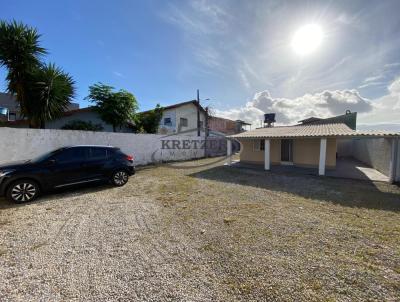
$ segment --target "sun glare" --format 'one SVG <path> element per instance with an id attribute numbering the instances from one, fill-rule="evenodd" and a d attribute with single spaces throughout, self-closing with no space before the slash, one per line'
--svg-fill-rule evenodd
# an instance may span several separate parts
<path id="1" fill-rule="evenodd" d="M 320 45 L 323 37 L 323 33 L 321 27 L 316 24 L 310 24 L 304 26 L 297 30 L 293 36 L 292 40 L 291 45 L 293 49 L 297 54 L 302 56 L 307 55 L 315 51 Z"/>

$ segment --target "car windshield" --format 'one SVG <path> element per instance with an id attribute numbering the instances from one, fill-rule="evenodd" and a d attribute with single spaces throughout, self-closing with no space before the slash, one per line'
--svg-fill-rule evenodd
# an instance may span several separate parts
<path id="1" fill-rule="evenodd" d="M 50 152 L 44 154 L 32 159 L 31 162 L 35 163 L 39 163 L 44 161 L 51 157 L 55 154 L 64 149 L 65 148 L 60 148 L 55 150 L 54 150 Z"/>

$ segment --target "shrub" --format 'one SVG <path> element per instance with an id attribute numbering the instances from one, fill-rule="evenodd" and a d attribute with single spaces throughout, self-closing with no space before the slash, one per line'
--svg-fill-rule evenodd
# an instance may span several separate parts
<path id="1" fill-rule="evenodd" d="M 94 131 L 101 131 L 104 129 L 102 125 L 100 124 L 94 124 L 90 121 L 76 120 L 69 122 L 62 127 L 61 129 L 66 130 L 75 130 Z"/>

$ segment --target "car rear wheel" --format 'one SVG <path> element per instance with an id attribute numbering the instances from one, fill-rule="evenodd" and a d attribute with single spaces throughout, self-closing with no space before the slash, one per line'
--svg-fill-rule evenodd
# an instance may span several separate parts
<path id="1" fill-rule="evenodd" d="M 39 187 L 36 182 L 29 180 L 17 180 L 9 186 L 9 187 L 6 194 L 7 199 L 13 202 L 18 203 L 22 203 L 31 201 L 35 199 L 39 194 Z"/>
<path id="2" fill-rule="evenodd" d="M 127 172 L 123 170 L 119 170 L 114 173 L 111 180 L 112 184 L 116 186 L 121 186 L 125 185 L 128 181 L 129 176 Z"/>

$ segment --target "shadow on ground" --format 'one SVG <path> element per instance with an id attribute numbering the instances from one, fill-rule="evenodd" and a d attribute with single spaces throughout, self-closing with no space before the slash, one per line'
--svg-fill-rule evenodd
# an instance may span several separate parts
<path id="1" fill-rule="evenodd" d="M 391 211 L 400 211 L 400 187 L 383 183 L 378 183 L 359 180 L 341 179 L 308 175 L 283 174 L 242 168 L 235 168 L 227 166 L 218 166 L 188 175 L 197 178 L 261 188 L 272 191 L 275 191 L 298 195 L 304 198 L 315 199 L 335 203 L 343 206 Z"/>
<path id="2" fill-rule="evenodd" d="M 114 187 L 107 182 L 98 182 L 100 183 L 95 183 L 59 189 L 49 192 L 44 193 L 39 197 L 35 200 L 31 202 L 21 203 L 14 203 L 9 201 L 3 197 L 0 197 L 0 210 L 3 209 L 21 207 L 28 205 L 47 202 L 47 201 L 52 200 L 59 198 L 63 198 L 68 197 L 68 195 L 75 197 L 80 195 L 84 195 L 90 193 L 101 192 L 99 191 L 108 190 Z"/>

